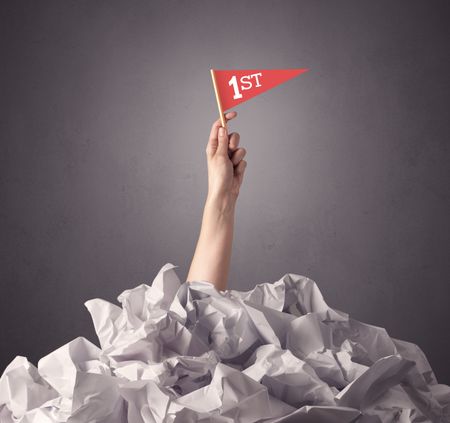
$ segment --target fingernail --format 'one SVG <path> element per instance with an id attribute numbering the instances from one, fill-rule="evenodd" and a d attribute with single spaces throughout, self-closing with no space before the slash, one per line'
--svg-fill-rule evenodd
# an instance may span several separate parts
<path id="1" fill-rule="evenodd" d="M 224 127 L 220 127 L 219 130 L 219 136 L 223 137 L 224 135 L 225 137 L 225 129 Z"/>

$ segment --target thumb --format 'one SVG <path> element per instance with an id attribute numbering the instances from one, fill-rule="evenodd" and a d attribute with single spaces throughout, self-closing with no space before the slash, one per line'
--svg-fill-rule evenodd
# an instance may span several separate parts
<path id="1" fill-rule="evenodd" d="M 227 131 L 224 127 L 219 127 L 218 136 L 218 147 L 217 152 L 222 155 L 227 155 L 228 158 L 228 152 L 229 140 L 228 136 Z"/>

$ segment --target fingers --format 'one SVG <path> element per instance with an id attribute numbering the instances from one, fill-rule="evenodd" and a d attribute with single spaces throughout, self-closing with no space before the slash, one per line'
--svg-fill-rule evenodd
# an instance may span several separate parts
<path id="1" fill-rule="evenodd" d="M 233 153 L 231 157 L 231 160 L 234 166 L 238 165 L 241 160 L 245 157 L 246 153 L 246 149 L 244 148 L 237 148 Z"/>
<path id="2" fill-rule="evenodd" d="M 239 145 L 240 137 L 239 133 L 234 132 L 229 135 L 229 149 L 233 151 L 235 151 Z"/>
<path id="3" fill-rule="evenodd" d="M 222 126 L 220 118 L 213 123 L 211 130 L 209 139 L 217 139 L 218 135 L 218 129 Z M 227 122 L 237 116 L 237 112 L 233 111 L 234 112 L 229 112 L 225 114 L 225 121 Z"/>
<path id="4" fill-rule="evenodd" d="M 218 133 L 217 135 L 218 129 L 221 125 L 221 121 L 220 118 L 213 123 L 210 134 L 209 139 L 209 140 L 213 139 L 217 139 Z M 225 118 L 226 122 L 236 117 L 237 116 L 237 112 L 233 111 L 225 114 Z"/>
<path id="5" fill-rule="evenodd" d="M 218 130 L 220 126 L 221 128 L 221 122 L 219 117 L 213 124 L 211 128 L 211 130 L 206 151 L 207 155 L 214 155 L 218 148 Z M 238 112 L 232 111 L 225 114 L 225 120 L 228 121 L 236 117 Z"/>
<path id="6" fill-rule="evenodd" d="M 238 179 L 239 187 L 242 183 L 242 181 L 244 176 L 245 170 L 247 166 L 247 162 L 245 160 L 241 160 L 238 165 L 234 168 L 235 175 Z"/>
<path id="7" fill-rule="evenodd" d="M 231 160 L 234 150 L 235 152 L 239 144 L 240 136 L 238 133 L 234 133 L 234 132 L 229 135 L 228 155 Z"/>
<path id="8" fill-rule="evenodd" d="M 237 166 L 236 165 L 235 170 L 234 168 L 235 174 L 239 174 L 244 172 L 247 165 L 247 164 L 246 160 L 241 160 Z"/>

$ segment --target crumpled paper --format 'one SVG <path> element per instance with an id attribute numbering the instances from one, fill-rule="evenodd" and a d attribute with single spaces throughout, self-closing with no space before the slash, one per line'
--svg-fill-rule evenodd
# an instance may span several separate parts
<path id="1" fill-rule="evenodd" d="M 417 345 L 391 338 L 385 329 L 354 320 L 346 313 L 330 308 L 324 300 L 315 282 L 306 277 L 290 273 L 273 283 L 261 283 L 248 292 L 234 290 L 218 291 L 209 281 L 180 282 L 172 263 L 163 266 L 150 286 L 144 284 L 123 292 L 118 298 L 121 307 L 100 299 L 89 300 L 85 304 L 91 315 L 101 348 L 81 336 L 40 359 L 37 368 L 24 357 L 17 356 L 5 370 L 0 380 L 0 423 L 171 423 L 210 422 L 321 423 L 450 422 L 450 387 L 438 382 L 424 354 Z"/>

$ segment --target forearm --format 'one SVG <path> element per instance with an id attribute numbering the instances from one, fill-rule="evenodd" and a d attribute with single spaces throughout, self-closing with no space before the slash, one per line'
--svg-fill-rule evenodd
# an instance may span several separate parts
<path id="1" fill-rule="evenodd" d="M 187 281 L 204 280 L 213 283 L 218 290 L 226 290 L 231 259 L 236 198 L 232 196 L 225 199 L 214 198 L 208 194 L 205 204 L 199 237 L 188 275 Z"/>
<path id="2" fill-rule="evenodd" d="M 246 153 L 244 148 L 238 147 L 240 138 L 238 133 L 232 133 L 228 135 L 226 128 L 221 126 L 221 118 L 213 123 L 206 151 L 208 171 L 208 194 L 204 208 L 199 238 L 195 250 L 187 278 L 187 282 L 200 281 L 209 281 L 219 290 L 226 290 L 231 258 L 234 226 L 235 208 L 241 184 L 243 180 L 246 163 L 243 159 Z M 236 112 L 229 112 L 224 116 L 228 121 L 236 116 Z"/>

